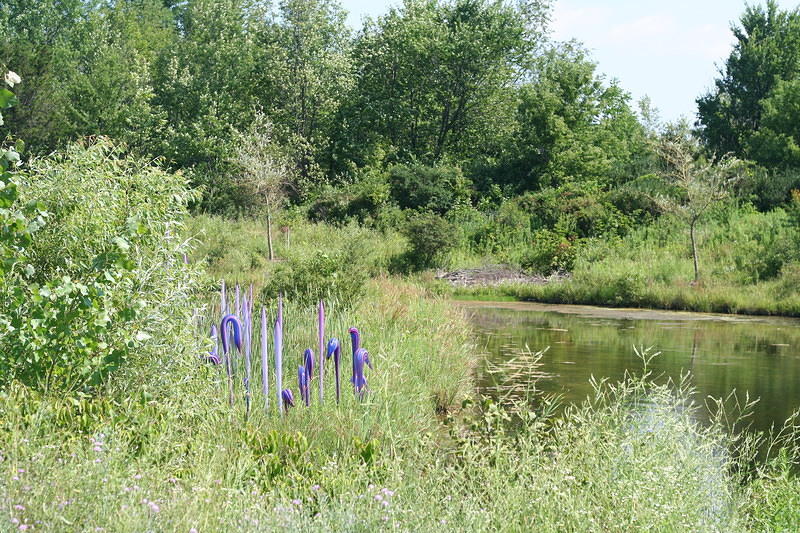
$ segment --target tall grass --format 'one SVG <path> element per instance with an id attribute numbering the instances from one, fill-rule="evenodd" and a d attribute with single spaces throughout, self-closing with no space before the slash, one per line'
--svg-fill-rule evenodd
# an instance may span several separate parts
<path id="1" fill-rule="evenodd" d="M 223 279 L 244 284 L 253 283 L 258 287 L 263 286 L 275 270 L 288 261 L 300 261 L 311 256 L 322 254 L 337 256 L 347 251 L 351 256 L 350 261 L 372 275 L 386 271 L 392 259 L 404 251 L 406 242 L 398 233 L 373 230 L 353 224 L 339 227 L 320 223 L 313 223 L 286 214 L 284 218 L 274 223 L 273 238 L 275 262 L 268 261 L 267 229 L 265 221 L 258 219 L 247 219 L 231 220 L 216 216 L 198 215 L 189 218 L 187 222 L 187 234 L 195 239 L 196 247 L 189 259 L 204 262 L 209 274 L 215 279 Z M 283 229 L 288 227 L 288 239 Z"/>
<path id="2" fill-rule="evenodd" d="M 513 296 L 517 299 L 556 303 L 649 307 L 667 309 L 730 313 L 800 316 L 800 249 L 798 228 L 794 227 L 785 211 L 779 209 L 767 214 L 733 210 L 722 212 L 700 232 L 701 283 L 693 284 L 692 260 L 686 230 L 674 220 L 663 218 L 651 226 L 641 228 L 622 239 L 596 242 L 589 245 L 578 255 L 571 280 L 543 285 L 510 285 L 497 288 L 460 289 L 457 294 L 475 297 Z"/>
<path id="3" fill-rule="evenodd" d="M 790 528 L 800 523 L 800 510 L 791 492 L 796 483 L 786 468 L 788 457 L 756 472 L 744 468 L 753 457 L 754 443 L 732 435 L 721 419 L 707 427 L 698 424 L 688 382 L 656 385 L 645 375 L 614 384 L 597 383 L 594 395 L 556 420 L 533 402 L 513 415 L 490 400 L 443 417 L 443 425 L 437 424 L 431 398 L 443 386 L 451 393 L 460 385 L 447 377 L 416 380 L 416 373 L 451 366 L 464 373 L 464 355 L 450 353 L 459 330 L 443 329 L 426 334 L 428 345 L 417 347 L 421 339 L 412 310 L 444 319 L 442 304 L 424 303 L 382 311 L 379 319 L 396 323 L 382 332 L 399 351 L 394 365 L 383 359 L 371 399 L 365 404 L 347 402 L 338 409 L 330 402 L 323 408 L 295 408 L 285 417 L 254 418 L 248 423 L 230 410 L 202 375 L 194 379 L 195 395 L 156 402 L 141 397 L 99 408 L 83 420 L 58 408 L 56 403 L 16 389 L 2 396 L 3 419 L 2 480 L 0 491 L 9 519 L 43 530 L 174 531 L 267 531 L 279 528 L 331 531 L 401 530 L 408 531 L 725 531 L 768 530 L 777 525 Z M 389 295 L 396 301 L 419 295 L 404 288 Z M 389 379 L 402 362 L 410 371 Z M 434 362 L 421 363 L 424 355 L 434 356 Z M 383 307 L 387 300 L 375 300 L 376 308 Z"/>
<path id="4" fill-rule="evenodd" d="M 709 426 L 699 425 L 688 382 L 656 385 L 648 375 L 596 385 L 594 396 L 555 419 L 546 401 L 537 395 L 518 395 L 513 409 L 475 394 L 471 370 L 477 357 L 466 319 L 445 301 L 408 282 L 381 277 L 368 282 L 362 297 L 349 306 L 329 301 L 327 335 L 337 335 L 346 347 L 346 328 L 357 325 L 376 368 L 368 376 L 370 391 L 363 402 L 355 399 L 344 363 L 342 404 L 334 402 L 332 372 L 327 372 L 326 402 L 293 408 L 282 418 L 273 409 L 265 413 L 257 391 L 251 416 L 246 419 L 240 390 L 234 410 L 227 406 L 223 373 L 198 358 L 209 347 L 204 324 L 214 316 L 210 306 L 198 308 L 195 320 L 204 326 L 193 344 L 184 331 L 176 341 L 181 349 L 162 338 L 162 354 L 118 370 L 95 396 L 55 397 L 15 383 L 0 392 L 0 497 L 6 528 L 57 531 L 271 531 L 277 529 L 327 531 L 401 530 L 406 531 L 714 531 L 791 529 L 800 522 L 800 507 L 792 497 L 796 482 L 788 467 L 799 458 L 791 448 L 755 471 L 750 468 L 755 446 L 718 419 Z M 314 308 L 289 301 L 285 310 L 285 376 L 300 363 L 304 348 L 317 345 Z M 351 236 L 316 224 L 296 232 L 309 235 L 296 253 L 312 255 Z M 253 224 L 242 222 L 243 240 L 231 239 L 229 247 L 248 247 L 259 239 Z M 224 247 L 215 272 L 234 271 L 235 250 Z M 223 220 L 195 221 L 222 234 L 233 234 Z M 263 281 L 259 267 L 245 269 L 241 281 Z M 391 248 L 391 238 L 378 242 L 378 250 Z M 272 307 L 275 301 L 264 298 L 256 303 Z"/>

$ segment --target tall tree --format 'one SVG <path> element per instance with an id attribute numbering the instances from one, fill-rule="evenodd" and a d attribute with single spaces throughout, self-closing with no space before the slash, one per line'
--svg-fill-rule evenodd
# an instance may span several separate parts
<path id="1" fill-rule="evenodd" d="M 498 0 L 406 0 L 401 7 L 391 9 L 386 16 L 366 23 L 355 44 L 354 60 L 357 68 L 357 82 L 353 97 L 341 120 L 347 125 L 350 154 L 359 165 L 368 162 L 370 158 L 437 162 L 444 158 L 463 159 L 486 143 L 488 138 L 506 130 L 513 112 L 513 99 L 510 90 L 524 74 L 523 66 L 544 34 L 543 22 L 546 2 L 511 3 Z"/>
<path id="2" fill-rule="evenodd" d="M 517 192 L 535 189 L 544 186 L 556 186 L 569 182 L 594 182 L 607 187 L 632 178 L 632 166 L 639 155 L 646 151 L 645 134 L 629 104 L 630 97 L 615 82 L 607 83 L 595 71 L 595 65 L 587 59 L 585 50 L 575 43 L 563 43 L 549 49 L 537 59 L 530 80 L 519 87 L 514 132 L 509 142 L 499 147 L 497 157 L 498 167 L 494 173 L 496 177 Z"/>
<path id="3" fill-rule="evenodd" d="M 748 6 L 737 25 L 732 26 L 735 43 L 729 56 L 721 68 L 713 90 L 698 99 L 698 123 L 702 137 L 711 151 L 720 154 L 732 152 L 741 157 L 748 157 L 750 138 L 761 129 L 764 113 L 763 102 L 772 92 L 781 80 L 792 80 L 800 74 L 800 11 L 796 9 L 782 11 L 775 0 L 768 0 L 764 6 Z"/>

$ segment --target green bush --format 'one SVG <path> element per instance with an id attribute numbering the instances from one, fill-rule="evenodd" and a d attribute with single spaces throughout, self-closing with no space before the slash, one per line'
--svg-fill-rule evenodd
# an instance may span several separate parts
<path id="1" fill-rule="evenodd" d="M 524 270 L 535 273 L 548 274 L 557 271 L 571 271 L 575 260 L 577 247 L 575 241 L 568 238 L 559 232 L 547 229 L 542 229 L 535 232 L 530 248 L 525 252 L 521 260 L 521 266 Z"/>
<path id="2" fill-rule="evenodd" d="M 375 171 L 367 172 L 354 183 L 343 185 L 337 188 L 331 187 L 325 188 L 310 205 L 308 214 L 311 221 L 323 221 L 333 224 L 344 224 L 352 220 L 362 223 L 378 219 L 383 211 L 389 208 L 390 202 L 390 191 L 385 174 Z"/>
<path id="3" fill-rule="evenodd" d="M 322 299 L 337 302 L 340 306 L 348 307 L 363 295 L 368 276 L 368 270 L 359 266 L 357 250 L 354 246 L 349 249 L 331 253 L 323 251 L 303 257 L 293 258 L 279 266 L 274 272 L 263 289 L 261 294 L 266 298 L 276 298 L 280 292 L 290 301 L 301 306 L 310 306 Z"/>
<path id="4" fill-rule="evenodd" d="M 421 165 L 397 165 L 389 169 L 388 176 L 392 196 L 394 200 L 401 208 L 427 210 L 442 215 L 460 203 L 465 204 L 469 202 L 470 194 L 470 185 L 459 167 L 438 166 L 432 167 Z"/>
<path id="5" fill-rule="evenodd" d="M 406 268 L 418 270 L 445 266 L 450 252 L 455 248 L 459 241 L 459 232 L 457 227 L 443 218 L 433 213 L 422 213 L 411 219 L 403 230 L 409 242 L 409 248 L 400 260 Z"/>
<path id="6" fill-rule="evenodd" d="M 569 184 L 556 188 L 548 188 L 538 192 L 525 194 L 514 200 L 524 211 L 530 214 L 532 229 L 548 229 L 567 222 L 572 226 L 573 236 L 580 238 L 593 237 L 609 234 L 616 235 L 624 235 L 632 228 L 632 221 L 630 217 L 618 209 L 609 199 L 609 195 L 598 187 L 590 183 L 588 184 Z"/>
<path id="7" fill-rule="evenodd" d="M 179 234 L 187 203 L 193 198 L 183 177 L 163 171 L 145 161 L 123 155 L 123 150 L 102 139 L 87 145 L 72 145 L 62 154 L 32 161 L 28 170 L 18 175 L 20 190 L 16 205 L 32 204 L 47 213 L 47 223 L 25 241 L 13 269 L 0 282 L 0 374 L 4 381 L 17 379 L 29 385 L 59 390 L 71 390 L 98 384 L 108 372 L 118 367 L 133 354 L 146 358 L 170 342 L 170 331 L 188 320 L 188 298 L 193 286 L 191 271 L 180 258 L 186 247 Z"/>

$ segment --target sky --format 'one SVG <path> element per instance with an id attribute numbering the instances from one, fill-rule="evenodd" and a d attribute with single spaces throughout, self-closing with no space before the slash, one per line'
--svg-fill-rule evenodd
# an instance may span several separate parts
<path id="1" fill-rule="evenodd" d="M 730 52 L 734 40 L 729 27 L 745 10 L 745 0 L 556 0 L 550 24 L 552 38 L 559 41 L 577 39 L 588 49 L 600 72 L 610 79 L 617 79 L 621 87 L 630 93 L 635 101 L 647 94 L 663 120 L 672 121 L 684 116 L 693 121 L 696 111 L 695 99 L 709 90 L 721 64 Z M 358 29 L 364 16 L 378 16 L 386 12 L 391 5 L 399 5 L 397 0 L 341 0 L 342 5 L 349 12 L 348 23 Z M 778 0 L 783 9 L 797 8 L 800 0 Z"/>

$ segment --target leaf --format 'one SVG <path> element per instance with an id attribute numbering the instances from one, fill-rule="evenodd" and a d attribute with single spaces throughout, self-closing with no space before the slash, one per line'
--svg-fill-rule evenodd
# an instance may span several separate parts
<path id="1" fill-rule="evenodd" d="M 0 109 L 3 109 L 11 107 L 16 104 L 16 97 L 14 93 L 7 89 L 3 88 L 0 91 Z"/>

